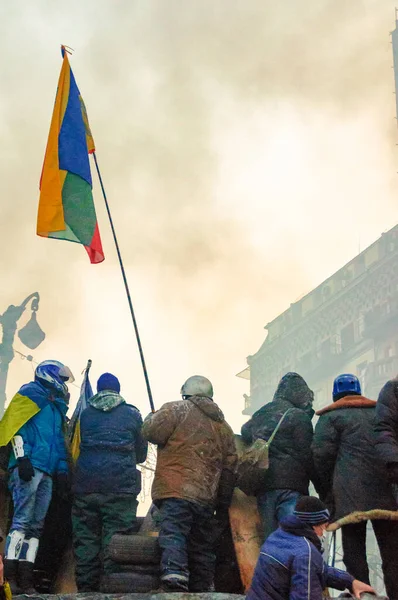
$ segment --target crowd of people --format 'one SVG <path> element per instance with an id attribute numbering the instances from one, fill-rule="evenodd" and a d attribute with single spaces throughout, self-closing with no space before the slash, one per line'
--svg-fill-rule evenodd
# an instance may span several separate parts
<path id="1" fill-rule="evenodd" d="M 72 468 L 66 439 L 70 370 L 59 361 L 46 361 L 37 366 L 34 381 L 23 386 L 13 398 L 0 424 L 0 442 L 10 447 L 8 484 L 13 500 L 13 515 L 5 546 L 4 575 L 13 592 L 34 593 L 33 569 L 53 489 L 72 496 L 73 541 L 78 591 L 100 591 L 102 579 L 116 568 L 106 549 L 113 534 L 134 532 L 141 481 L 137 466 L 147 459 L 148 442 L 157 445 L 157 461 L 151 496 L 160 516 L 161 590 L 171 592 L 208 592 L 214 589 L 215 554 L 214 547 L 215 521 L 226 520 L 235 486 L 238 458 L 234 434 L 213 398 L 213 386 L 207 378 L 193 375 L 181 387 L 182 399 L 167 403 L 143 421 L 139 410 L 124 400 L 118 378 L 106 372 L 97 381 L 97 391 L 80 417 L 80 454 Z M 318 411 L 319 418 L 313 430 L 314 394 L 300 375 L 290 372 L 282 377 L 272 400 L 259 409 L 242 428 L 241 435 L 248 447 L 257 440 L 268 440 L 275 434 L 269 448 L 269 466 L 262 479 L 256 501 L 263 526 L 264 541 L 248 596 L 249 600 L 321 600 L 323 588 L 348 589 L 357 599 L 362 592 L 371 592 L 366 550 L 366 521 L 342 525 L 343 558 L 347 572 L 325 565 L 322 555 L 322 542 L 328 523 L 357 511 L 384 509 L 397 512 L 398 456 L 398 381 L 387 382 L 377 402 L 363 397 L 358 379 L 353 375 L 339 375 L 334 382 L 332 403 Z M 387 594 L 391 600 L 398 600 L 398 521 L 377 518 L 371 521 L 380 551 Z M 308 494 L 311 482 L 320 498 Z"/>

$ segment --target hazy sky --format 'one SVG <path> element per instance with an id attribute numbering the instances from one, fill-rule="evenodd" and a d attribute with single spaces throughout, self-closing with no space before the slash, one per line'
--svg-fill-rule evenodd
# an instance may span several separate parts
<path id="1" fill-rule="evenodd" d="M 99 188 L 95 182 L 94 193 L 106 259 L 102 265 L 91 265 L 82 246 L 38 238 L 35 234 L 39 179 L 61 62 L 60 43 L 76 49 L 70 61 L 87 109 L 136 308 L 156 405 L 178 398 L 181 384 L 190 374 L 205 374 L 214 382 L 215 398 L 236 430 L 242 422 L 243 395 L 249 384 L 234 377 L 264 340 L 264 325 L 397 222 L 398 160 L 390 31 L 394 28 L 394 0 L 238 0 L 126 0 L 44 1 L 0 0 L 0 214 L 2 275 L 0 312 L 37 289 L 42 294 L 38 319 L 48 338 L 33 354 L 37 361 L 53 357 L 68 363 L 78 380 L 88 358 L 93 360 L 93 382 L 106 369 L 120 377 L 123 395 L 146 414 L 148 410 L 145 388 L 122 282 Z M 12 363 L 8 391 L 9 397 L 32 376 L 31 364 L 18 358 Z M 18 340 L 14 347 L 28 353 Z M 72 387 L 74 402 L 79 391 Z"/>

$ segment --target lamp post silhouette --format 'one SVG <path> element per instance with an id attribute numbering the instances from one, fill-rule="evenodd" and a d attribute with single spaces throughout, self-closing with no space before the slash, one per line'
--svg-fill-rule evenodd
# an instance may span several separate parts
<path id="1" fill-rule="evenodd" d="M 39 303 L 40 297 L 38 292 L 30 294 L 19 306 L 10 305 L 0 317 L 0 323 L 2 327 L 2 340 L 0 344 L 0 418 L 3 413 L 6 400 L 6 386 L 9 366 L 14 357 L 14 353 L 13 346 L 18 322 L 25 310 L 30 301 L 32 313 L 29 322 L 22 328 L 18 332 L 18 336 L 24 345 L 30 349 L 35 349 L 45 338 L 45 334 L 41 329 L 37 322 L 36 313 L 39 307 Z"/>

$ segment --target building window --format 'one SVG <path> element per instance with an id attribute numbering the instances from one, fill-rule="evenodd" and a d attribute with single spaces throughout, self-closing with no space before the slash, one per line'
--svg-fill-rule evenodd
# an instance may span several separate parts
<path id="1" fill-rule="evenodd" d="M 345 327 L 341 330 L 341 340 L 342 350 L 345 351 L 352 347 L 355 343 L 354 325 L 355 324 L 351 323 Z"/>
<path id="2" fill-rule="evenodd" d="M 331 349 L 331 342 L 330 338 L 328 338 L 322 342 L 321 345 L 321 357 L 322 359 L 326 359 L 329 358 L 332 352 Z"/>
<path id="3" fill-rule="evenodd" d="M 336 334 L 332 336 L 331 335 L 330 344 L 330 350 L 333 355 L 341 354 L 342 350 L 342 345 L 341 338 L 340 334 Z"/>
<path id="4" fill-rule="evenodd" d="M 356 340 L 360 340 L 363 338 L 365 327 L 365 320 L 364 315 L 365 314 L 361 313 L 356 321 L 356 334 L 355 336 Z"/>

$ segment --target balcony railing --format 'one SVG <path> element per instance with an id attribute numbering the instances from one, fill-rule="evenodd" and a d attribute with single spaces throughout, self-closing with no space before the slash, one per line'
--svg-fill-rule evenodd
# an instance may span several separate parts
<path id="1" fill-rule="evenodd" d="M 390 379 L 395 377 L 398 373 L 398 356 L 393 356 L 381 360 L 370 363 L 367 366 L 365 378 L 366 382 L 366 385 L 372 385 L 379 384 L 385 382 Z"/>

